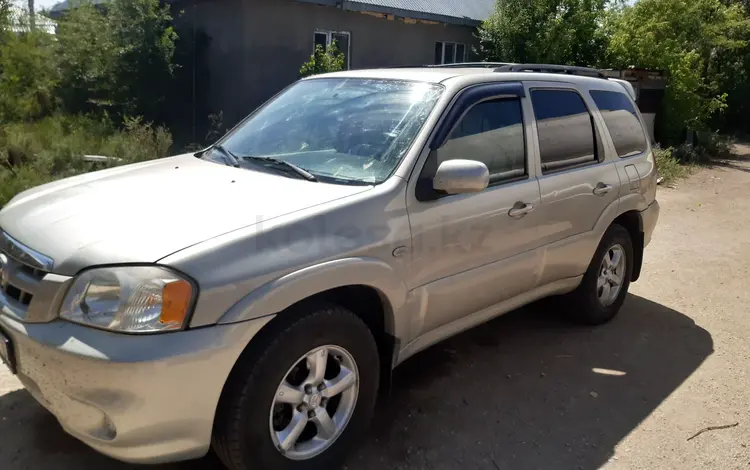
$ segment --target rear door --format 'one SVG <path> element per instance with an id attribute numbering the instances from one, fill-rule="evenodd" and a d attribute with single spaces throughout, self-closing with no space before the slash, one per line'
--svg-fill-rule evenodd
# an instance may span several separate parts
<path id="1" fill-rule="evenodd" d="M 653 158 L 645 158 L 650 151 L 650 147 L 647 140 L 645 127 L 634 102 L 625 93 L 608 90 L 591 90 L 590 94 L 600 112 L 618 158 L 616 164 L 620 178 L 623 182 L 620 192 L 619 197 L 637 200 L 634 204 L 628 204 L 642 210 L 653 200 L 655 190 Z"/>
<path id="2" fill-rule="evenodd" d="M 540 210 L 542 214 L 539 230 L 545 250 L 539 285 L 543 285 L 557 280 L 581 275 L 587 267 L 592 255 L 592 247 L 589 239 L 595 226 L 605 210 L 617 203 L 620 186 L 620 181 L 614 161 L 607 159 L 600 126 L 592 111 L 594 107 L 590 96 L 572 84 L 557 82 L 530 82 L 526 84 L 535 118 L 534 130 L 538 144 L 539 161 L 538 176 L 541 198 Z"/>

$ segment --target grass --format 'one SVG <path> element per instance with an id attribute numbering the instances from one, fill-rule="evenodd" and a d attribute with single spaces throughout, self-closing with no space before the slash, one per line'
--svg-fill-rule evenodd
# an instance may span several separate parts
<path id="1" fill-rule="evenodd" d="M 142 123 L 139 119 L 127 119 L 122 128 L 115 128 L 107 119 L 97 119 L 87 116 L 55 115 L 33 122 L 0 125 L 0 208 L 14 196 L 22 191 L 48 182 L 110 166 L 125 164 L 168 156 L 172 143 L 172 137 L 166 129 Z M 118 159 L 104 165 L 85 162 L 81 159 L 82 155 L 102 155 Z"/>

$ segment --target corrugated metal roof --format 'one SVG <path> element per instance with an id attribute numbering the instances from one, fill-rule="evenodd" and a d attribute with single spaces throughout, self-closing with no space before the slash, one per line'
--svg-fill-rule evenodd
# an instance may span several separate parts
<path id="1" fill-rule="evenodd" d="M 295 0 L 307 3 L 313 3 L 342 8 L 348 10 L 377 12 L 419 19 L 475 26 L 490 16 L 494 9 L 496 0 Z M 70 8 L 69 1 L 65 0 L 55 5 L 50 11 L 53 17 Z M 94 4 L 104 3 L 110 0 L 93 0 Z M 180 0 L 167 0 L 168 3 L 179 3 Z"/>
<path id="2" fill-rule="evenodd" d="M 489 18 L 495 7 L 496 0 L 349 0 L 344 4 L 358 4 L 364 7 L 373 7 L 408 12 L 422 13 L 443 21 L 448 18 L 463 20 L 468 23 L 477 23 Z"/>

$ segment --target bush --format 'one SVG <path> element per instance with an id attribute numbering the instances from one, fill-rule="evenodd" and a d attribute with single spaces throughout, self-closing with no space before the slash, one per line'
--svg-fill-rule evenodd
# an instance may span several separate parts
<path id="1" fill-rule="evenodd" d="M 173 59 L 175 47 L 176 35 L 171 24 L 172 18 L 167 5 L 160 5 L 159 0 L 112 0 L 103 8 L 96 7 L 88 0 L 79 4 L 60 19 L 57 34 L 57 63 L 60 73 L 60 84 L 58 91 L 66 111 L 73 113 L 105 112 L 119 120 L 128 115 L 139 115 L 156 122 L 164 122 L 168 111 L 164 105 L 171 86 L 174 69 Z"/>
<path id="2" fill-rule="evenodd" d="M 22 35 L 7 34 L 0 38 L 0 123 L 10 122 L 18 120 L 30 120 L 49 113 L 55 108 L 56 102 L 54 93 L 57 82 L 57 71 L 54 66 L 54 42 L 48 34 L 31 32 Z"/>
<path id="3" fill-rule="evenodd" d="M 675 150 L 672 148 L 661 148 L 657 146 L 653 150 L 656 163 L 658 176 L 664 179 L 663 184 L 668 185 L 677 180 L 686 176 L 690 173 L 690 168 L 681 163 L 675 155 Z"/>
<path id="4" fill-rule="evenodd" d="M 84 116 L 54 115 L 32 123 L 14 123 L 0 127 L 0 161 L 7 163 L 0 167 L 0 208 L 19 192 L 44 183 L 108 166 L 114 166 L 168 156 L 172 142 L 171 134 L 163 128 L 142 123 L 140 119 L 125 119 L 125 127 L 118 131 L 108 120 Z M 82 159 L 82 155 L 102 155 L 116 158 L 107 163 L 89 163 Z"/>
<path id="5" fill-rule="evenodd" d="M 324 49 L 321 45 L 317 45 L 314 52 L 308 61 L 301 66 L 300 71 L 300 76 L 304 78 L 310 76 L 325 73 L 340 71 L 344 69 L 345 59 L 345 55 L 339 51 L 335 41 Z"/>

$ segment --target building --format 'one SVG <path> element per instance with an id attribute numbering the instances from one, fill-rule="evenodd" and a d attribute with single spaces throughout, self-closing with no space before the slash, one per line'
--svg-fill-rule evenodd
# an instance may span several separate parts
<path id="1" fill-rule="evenodd" d="M 206 37 L 204 70 L 208 71 L 208 78 L 198 70 L 196 74 L 196 88 L 207 88 L 205 97 L 213 113 L 222 112 L 225 124 L 232 125 L 286 86 L 298 79 L 300 66 L 309 59 L 316 45 L 324 46 L 335 41 L 346 57 L 346 67 L 350 69 L 460 62 L 473 59 L 473 48 L 477 45 L 476 28 L 494 9 L 494 0 L 188 0 L 177 0 L 174 8 L 182 13 L 175 16 L 179 29 L 190 28 Z"/>
<path id="2" fill-rule="evenodd" d="M 28 9 L 17 2 L 10 7 L 10 27 L 11 31 L 17 34 L 21 34 L 30 31 L 31 27 L 31 20 Z M 37 12 L 34 16 L 34 26 L 36 30 L 54 35 L 56 28 L 56 22 L 43 14 L 43 12 Z"/>
<path id="3" fill-rule="evenodd" d="M 474 52 L 478 42 L 476 28 L 492 14 L 497 0 L 163 0 L 172 4 L 176 27 L 181 38 L 192 45 L 192 61 L 187 60 L 188 89 L 179 92 L 185 96 L 184 129 L 191 129 L 189 141 L 201 141 L 210 126 L 208 116 L 221 114 L 223 127 L 233 125 L 279 91 L 299 78 L 299 69 L 310 57 L 317 45 L 326 46 L 335 41 L 345 56 L 345 68 L 357 69 L 410 65 L 442 64 L 476 60 Z M 607 76 L 625 79 L 632 83 L 652 140 L 655 133 L 655 113 L 659 109 L 665 86 L 664 74 L 638 69 L 603 71 Z M 55 18 L 71 7 L 67 0 L 51 8 L 50 15 Z M 110 0 L 92 0 L 94 4 L 105 5 Z"/>

